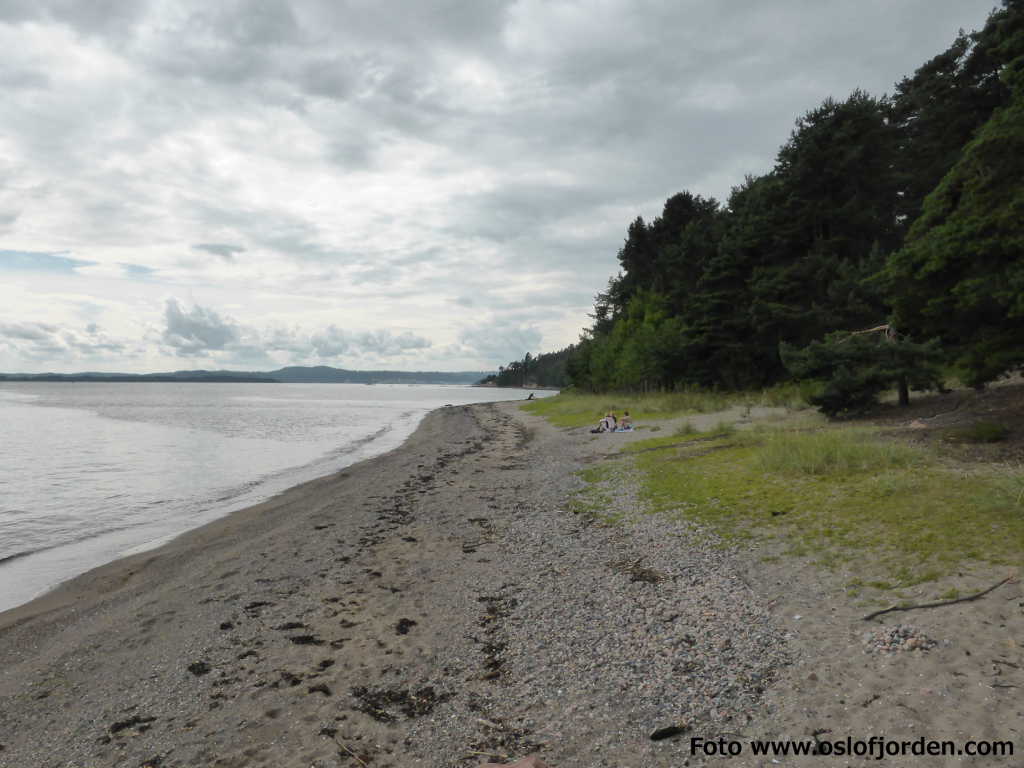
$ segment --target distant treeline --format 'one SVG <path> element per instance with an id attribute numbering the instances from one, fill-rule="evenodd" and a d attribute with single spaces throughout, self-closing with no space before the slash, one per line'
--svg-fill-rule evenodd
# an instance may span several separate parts
<path id="1" fill-rule="evenodd" d="M 740 389 L 764 386 L 796 376 L 846 381 L 842 386 L 857 387 L 867 375 L 873 387 L 935 384 L 934 366 L 953 367 L 964 382 L 980 386 L 1024 362 L 1024 0 L 1005 0 L 979 32 L 959 35 L 951 46 L 897 84 L 892 96 L 875 97 L 859 90 L 840 102 L 830 98 L 800 118 L 769 174 L 747 177 L 723 204 L 685 191 L 670 197 L 654 221 L 633 220 L 617 257 L 622 269 L 596 298 L 592 324 L 567 353 L 566 373 L 573 386 L 593 391 L 659 389 L 692 386 Z M 851 335 L 871 328 L 878 333 Z"/>
<path id="2" fill-rule="evenodd" d="M 567 372 L 567 364 L 576 347 L 571 345 L 560 351 L 533 356 L 527 352 L 523 360 L 510 362 L 507 366 L 500 366 L 498 373 L 487 376 L 481 383 L 507 387 L 544 387 L 563 388 L 570 384 Z"/>
<path id="3" fill-rule="evenodd" d="M 358 371 L 335 368 L 328 366 L 290 366 L 269 372 L 252 372 L 189 370 L 166 373 L 136 374 L 89 372 L 66 374 L 45 373 L 41 374 L 0 374 L 0 381 L 63 381 L 86 382 L 201 382 L 224 383 L 362 383 L 473 384 L 481 379 L 483 372 L 438 372 Z"/>

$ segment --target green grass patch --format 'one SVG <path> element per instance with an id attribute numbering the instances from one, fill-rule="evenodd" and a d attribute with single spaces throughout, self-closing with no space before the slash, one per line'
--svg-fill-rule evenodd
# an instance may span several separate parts
<path id="1" fill-rule="evenodd" d="M 804 398 L 807 385 L 787 384 L 755 392 L 721 392 L 702 390 L 688 390 L 670 393 L 628 394 L 592 394 L 564 391 L 557 395 L 523 403 L 521 407 L 528 412 L 547 418 L 552 424 L 562 427 L 594 426 L 608 410 L 620 415 L 628 410 L 634 420 L 659 420 L 697 413 L 709 413 L 737 406 L 751 408 L 761 406 L 775 406 L 802 409 L 808 407 Z"/>
<path id="2" fill-rule="evenodd" d="M 745 440 L 760 442 L 757 460 L 763 472 L 794 476 L 847 476 L 862 472 L 882 472 L 909 467 L 922 463 L 925 459 L 922 451 L 901 443 L 879 440 L 869 433 L 844 429 L 829 429 L 810 432 L 792 432 L 779 430 L 749 433 Z"/>
<path id="3" fill-rule="evenodd" d="M 677 447 L 685 444 L 714 442 L 726 437 L 736 434 L 737 430 L 731 423 L 721 422 L 714 428 L 707 431 L 699 431 L 691 424 L 687 422 L 674 433 L 625 444 L 619 449 L 623 453 L 630 453 L 647 452 Z"/>
<path id="4" fill-rule="evenodd" d="M 581 470 L 576 473 L 586 485 L 571 494 L 569 500 L 569 510 L 574 514 L 593 519 L 602 524 L 613 525 L 622 522 L 623 514 L 615 510 L 611 496 L 612 488 L 624 481 L 625 467 L 603 463 Z"/>
<path id="5" fill-rule="evenodd" d="M 865 585 L 881 589 L 898 589 L 941 578 L 966 560 L 999 564 L 1020 564 L 1024 553 L 1024 473 L 962 474 L 943 467 L 928 453 L 853 428 L 803 432 L 762 430 L 741 431 L 731 435 L 656 438 L 631 444 L 642 485 L 642 495 L 650 510 L 701 523 L 727 541 L 768 538 L 784 542 L 787 554 L 809 557 L 825 567 L 856 567 Z"/>

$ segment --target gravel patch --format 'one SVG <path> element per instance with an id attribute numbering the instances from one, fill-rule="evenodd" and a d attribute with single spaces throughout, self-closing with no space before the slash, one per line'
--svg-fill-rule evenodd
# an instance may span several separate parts
<path id="1" fill-rule="evenodd" d="M 864 634 L 865 652 L 870 653 L 916 651 L 927 651 L 937 646 L 937 642 L 929 637 L 918 627 L 908 624 L 901 624 L 891 627 L 883 627 Z"/>

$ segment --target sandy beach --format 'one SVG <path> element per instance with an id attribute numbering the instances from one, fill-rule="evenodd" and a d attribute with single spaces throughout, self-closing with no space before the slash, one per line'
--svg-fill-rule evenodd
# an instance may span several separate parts
<path id="1" fill-rule="evenodd" d="M 618 444 L 650 435 L 591 435 L 584 429 L 560 430 L 508 403 L 443 408 L 431 413 L 403 446 L 188 533 L 165 546 L 88 572 L 41 599 L 0 615 L 0 767 L 315 766 L 473 766 L 537 753 L 554 768 L 680 766 L 860 765 L 866 758 L 753 756 L 749 741 L 763 738 L 832 741 L 867 738 L 1012 741 L 1015 757 L 895 757 L 887 765 L 1024 765 L 1021 711 L 1024 707 L 1024 592 L 1015 578 L 975 602 L 883 616 L 873 621 L 843 593 L 843 576 L 786 559 L 765 563 L 762 552 L 722 550 L 699 531 L 642 513 L 629 482 L 607 502 L 625 521 L 611 526 L 570 511 L 569 496 L 582 483 L 576 472 L 598 460 L 616 458 Z M 727 759 L 692 750 L 694 738 L 737 742 L 743 753 Z M 905 650 L 884 649 L 878 640 L 902 625 L 921 644 Z M 974 573 L 964 587 L 982 589 L 1012 573 Z"/>

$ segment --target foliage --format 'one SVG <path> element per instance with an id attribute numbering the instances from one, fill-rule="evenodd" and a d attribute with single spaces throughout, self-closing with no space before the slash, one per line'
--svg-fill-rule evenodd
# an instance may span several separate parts
<path id="1" fill-rule="evenodd" d="M 883 275 L 899 323 L 923 335 L 940 337 L 969 384 L 979 386 L 1024 363 L 1024 246 L 1024 55 L 1005 69 L 1003 77 L 1014 93 L 1011 102 L 992 116 L 924 204 L 924 211 L 911 230 L 903 248 L 890 257 Z M 1024 28 L 1017 35 L 1024 39 Z"/>
<path id="2" fill-rule="evenodd" d="M 480 384 L 493 384 L 504 387 L 522 387 L 533 386 L 562 388 L 569 384 L 567 365 L 574 348 L 571 344 L 568 348 L 551 353 L 543 353 L 534 357 L 527 351 L 522 361 L 514 361 L 505 366 L 499 367 L 498 373 L 485 377 Z"/>
<path id="3" fill-rule="evenodd" d="M 908 389 L 927 390 L 941 388 L 941 377 L 938 365 L 941 355 L 937 341 L 921 344 L 877 334 L 851 334 L 839 332 L 830 334 L 822 341 L 813 342 L 801 350 L 783 343 L 782 354 L 787 366 L 794 376 L 801 379 L 817 379 L 826 381 L 823 391 L 810 397 L 810 402 L 830 417 L 855 414 L 874 404 L 881 392 L 898 386 L 903 399 L 908 399 Z"/>
<path id="4" fill-rule="evenodd" d="M 1020 31 L 1024 26 L 1024 9 L 1019 0 L 1012 0 L 991 15 L 982 30 L 970 34 L 960 33 L 948 49 L 924 64 L 910 77 L 897 84 L 894 95 L 892 120 L 898 131 L 900 163 L 895 169 L 900 189 L 899 215 L 905 226 L 912 224 L 920 215 L 925 197 L 934 189 L 957 161 L 963 148 L 996 109 L 1009 103 L 1010 91 L 999 75 L 1005 65 L 1024 52 Z"/>
<path id="5" fill-rule="evenodd" d="M 842 102 L 829 100 L 800 119 L 789 141 L 780 150 L 775 169 L 765 177 L 749 178 L 731 194 L 728 206 L 685 192 L 667 199 L 662 215 L 649 224 L 639 217 L 631 223 L 618 259 L 623 270 L 596 299 L 593 327 L 584 336 L 567 368 L 574 386 L 593 391 L 640 390 L 686 387 L 745 389 L 778 382 L 787 376 L 778 351 L 780 341 L 804 344 L 838 325 L 858 325 L 884 315 L 884 304 L 867 277 L 880 269 L 885 254 L 897 243 L 895 216 L 896 185 L 888 170 L 895 160 L 896 137 L 887 119 L 888 104 L 858 91 Z"/>

